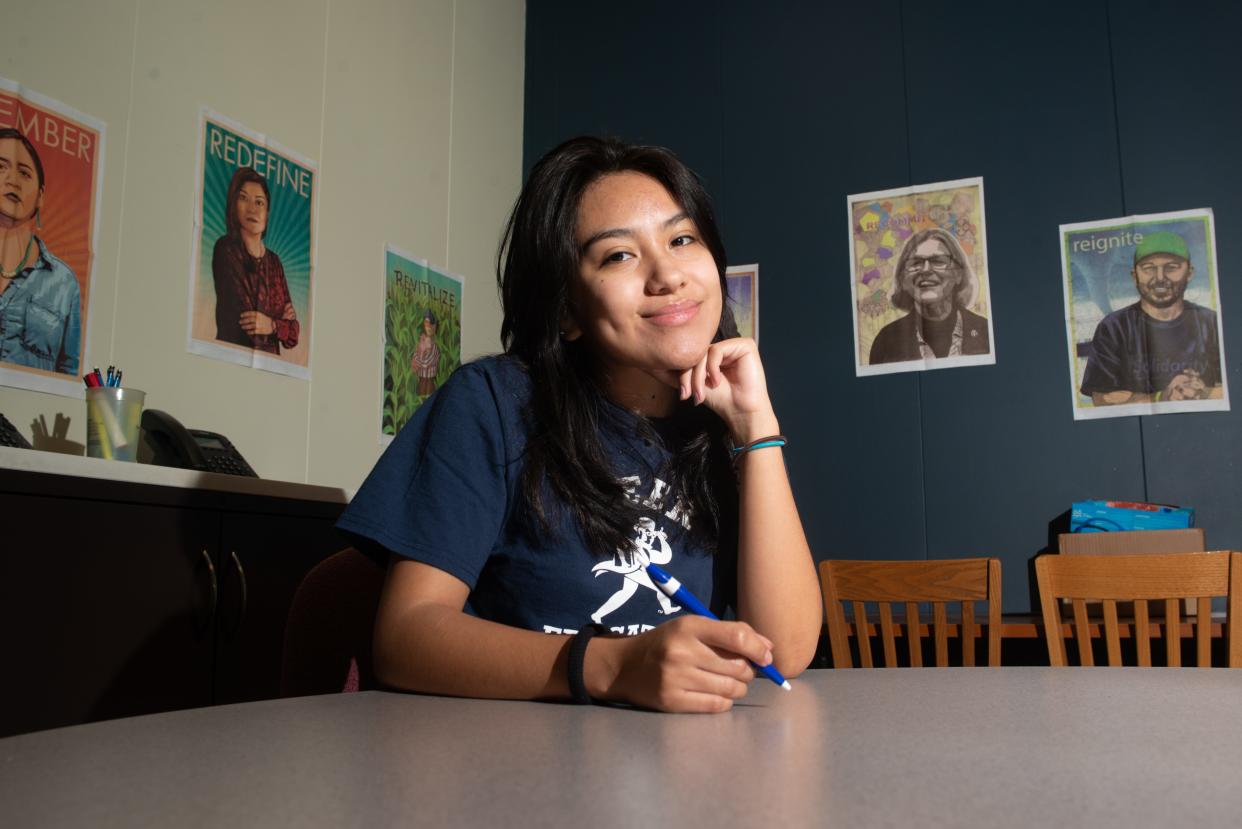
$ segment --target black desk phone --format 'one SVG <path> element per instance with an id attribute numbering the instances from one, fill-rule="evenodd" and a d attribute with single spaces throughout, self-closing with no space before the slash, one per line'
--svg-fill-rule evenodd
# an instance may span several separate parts
<path id="1" fill-rule="evenodd" d="M 196 429 L 187 429 L 172 416 L 160 410 L 145 409 L 142 414 L 141 424 L 144 438 L 152 453 L 151 463 L 161 465 L 245 476 L 258 477 L 257 474 L 228 439 L 217 433 Z"/>
<path id="2" fill-rule="evenodd" d="M 32 448 L 31 445 L 16 427 L 0 413 L 0 446 L 4 446 L 29 449 Z"/>

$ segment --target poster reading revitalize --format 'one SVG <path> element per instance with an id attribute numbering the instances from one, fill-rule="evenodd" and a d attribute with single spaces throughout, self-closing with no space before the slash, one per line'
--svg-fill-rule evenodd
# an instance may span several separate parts
<path id="1" fill-rule="evenodd" d="M 309 380 L 310 331 L 314 253 L 313 227 L 317 174 L 315 163 L 278 145 L 263 135 L 205 109 L 200 114 L 200 143 L 196 175 L 196 203 L 191 272 L 188 351 L 200 355 Z"/>
<path id="2" fill-rule="evenodd" d="M 426 262 L 391 246 L 385 246 L 384 317 L 382 354 L 380 443 L 388 444 L 421 405 L 461 364 L 463 277 L 433 268 Z"/>
<path id="3" fill-rule="evenodd" d="M 1228 410 L 1222 305 L 1219 289 L 1213 215 L 1208 208 L 1061 225 L 1060 232 L 1072 403 L 1074 419 Z"/>
<path id="4" fill-rule="evenodd" d="M 990 300 L 982 177 L 847 196 L 850 231 L 850 266 L 854 329 L 854 359 L 858 376 L 990 364 L 996 363 Z"/>
<path id="5" fill-rule="evenodd" d="M 82 378 L 89 323 L 102 185 L 104 150 L 104 123 L 6 79 L 0 78 L 0 385 L 80 398 L 84 396 Z"/>

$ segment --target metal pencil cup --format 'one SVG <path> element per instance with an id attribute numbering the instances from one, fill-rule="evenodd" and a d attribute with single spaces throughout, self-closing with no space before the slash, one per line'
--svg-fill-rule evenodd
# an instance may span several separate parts
<path id="1" fill-rule="evenodd" d="M 87 439 L 87 456 L 132 462 L 136 460 L 140 434 L 140 421 L 146 392 L 137 389 L 118 387 L 97 387 L 86 389 Z"/>

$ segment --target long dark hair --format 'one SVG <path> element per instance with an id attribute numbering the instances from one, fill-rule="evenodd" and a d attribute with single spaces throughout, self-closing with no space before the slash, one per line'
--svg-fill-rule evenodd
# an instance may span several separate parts
<path id="1" fill-rule="evenodd" d="M 727 261 L 707 192 L 695 174 L 669 150 L 595 137 L 576 137 L 549 151 L 532 169 L 507 223 L 498 254 L 497 275 L 503 309 L 501 340 L 507 354 L 524 364 L 533 382 L 529 436 L 521 487 L 536 527 L 546 532 L 552 530 L 551 509 L 544 496 L 547 485 L 576 521 L 594 555 L 628 552 L 641 507 L 628 499 L 600 441 L 600 429 L 608 425 L 609 413 L 594 376 L 593 358 L 581 339 L 570 343 L 561 336 L 561 322 L 569 318 L 570 283 L 577 276 L 581 255 L 576 239 L 578 209 L 584 191 L 602 176 L 625 171 L 645 174 L 661 184 L 694 223 L 719 272 L 722 298 L 727 298 L 725 271 Z M 662 471 L 670 477 L 671 493 L 691 510 L 693 531 L 708 539 L 720 536 L 721 502 L 736 499 L 735 483 L 728 460 L 728 438 L 723 422 L 706 408 L 681 404 L 673 418 L 675 437 L 671 469 Z M 732 312 L 724 300 L 715 340 L 738 336 Z M 639 428 L 648 439 L 659 439 L 651 425 L 640 417 Z"/>

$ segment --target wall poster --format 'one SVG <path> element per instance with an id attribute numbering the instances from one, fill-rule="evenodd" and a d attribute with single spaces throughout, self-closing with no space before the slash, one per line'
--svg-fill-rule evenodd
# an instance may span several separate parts
<path id="1" fill-rule="evenodd" d="M 1139 415 L 1228 410 L 1221 297 L 1219 292 L 1213 213 L 1208 208 L 1060 225 L 1062 268 L 1073 412 L 1075 420 Z"/>
<path id="2" fill-rule="evenodd" d="M 385 247 L 382 354 L 380 443 L 387 445 L 427 398 L 461 365 L 463 277 L 436 269 L 426 262 L 389 245 Z"/>
<path id="3" fill-rule="evenodd" d="M 740 336 L 750 338 L 758 342 L 759 329 L 758 294 L 759 264 L 728 266 L 726 272 L 726 281 L 728 289 L 727 299 L 733 312 Z"/>
<path id="4" fill-rule="evenodd" d="M 854 357 L 857 376 L 990 364 L 996 362 L 991 316 L 982 178 L 971 178 L 847 196 L 850 227 L 851 288 L 854 328 Z"/>
<path id="5" fill-rule="evenodd" d="M 7 79 L 0 78 L 0 385 L 83 399 L 84 351 L 87 345 L 102 189 L 105 125 L 101 120 L 85 115 Z"/>
<path id="6" fill-rule="evenodd" d="M 312 288 L 314 269 L 314 214 L 317 180 L 316 163 L 285 149 L 259 133 L 204 108 L 201 112 L 195 188 L 196 194 L 190 285 L 188 351 L 203 356 L 309 380 Z"/>

